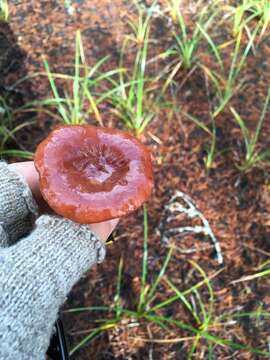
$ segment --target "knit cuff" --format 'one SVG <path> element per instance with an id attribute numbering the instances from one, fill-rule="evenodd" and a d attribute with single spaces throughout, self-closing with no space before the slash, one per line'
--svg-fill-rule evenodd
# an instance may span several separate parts
<path id="1" fill-rule="evenodd" d="M 105 244 L 97 238 L 87 225 L 80 225 L 68 220 L 53 215 L 43 215 L 36 222 L 36 226 L 29 236 L 23 239 L 0 255 L 1 270 L 0 275 L 0 305 L 1 309 L 0 316 L 0 336 L 2 340 L 0 348 L 0 359 L 12 360 L 16 358 L 29 359 L 39 359 L 46 352 L 54 323 L 57 317 L 58 311 L 72 287 L 89 267 L 103 260 L 105 256 Z M 4 357 L 11 352 L 13 357 Z"/>
<path id="2" fill-rule="evenodd" d="M 5 232 L 5 237 L 9 240 L 5 242 L 9 245 L 22 236 L 29 232 L 38 214 L 38 207 L 32 195 L 31 191 L 24 178 L 13 170 L 11 170 L 5 162 L 0 162 L 0 221 L 1 233 Z M 0 245 L 3 245 L 3 236 L 0 239 Z"/>

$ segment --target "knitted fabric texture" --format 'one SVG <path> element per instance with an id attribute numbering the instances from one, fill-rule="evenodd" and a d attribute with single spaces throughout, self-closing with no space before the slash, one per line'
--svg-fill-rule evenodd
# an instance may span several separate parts
<path id="1" fill-rule="evenodd" d="M 31 191 L 25 182 L 24 178 L 9 169 L 8 165 L 4 162 L 0 162 L 0 245 L 5 246 L 9 245 L 20 237 L 29 232 L 38 213 L 38 208 L 32 196 Z"/>
<path id="2" fill-rule="evenodd" d="M 45 215 L 40 217 L 36 222 L 34 230 L 28 236 L 8 247 L 7 241 L 14 241 L 14 231 L 10 234 L 11 224 L 23 223 L 20 218 L 26 219 L 35 213 L 35 206 L 30 191 L 17 175 L 8 170 L 6 165 L 1 164 L 0 171 L 0 179 L 5 182 L 5 187 L 1 182 L 0 193 L 0 212 L 1 216 L 0 243 L 4 245 L 0 250 L 0 360 L 39 360 L 44 359 L 59 308 L 64 302 L 69 291 L 87 269 L 94 264 L 103 260 L 105 256 L 105 248 L 103 243 L 89 230 L 88 226 L 77 224 L 69 220 L 54 216 Z M 25 209 L 15 209 L 18 203 Z M 20 227 L 20 232 L 28 231 Z M 5 212 L 9 215 L 4 217 Z"/>

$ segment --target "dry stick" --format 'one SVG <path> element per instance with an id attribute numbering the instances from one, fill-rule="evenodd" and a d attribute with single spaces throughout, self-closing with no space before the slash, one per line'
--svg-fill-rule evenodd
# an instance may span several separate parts
<path id="1" fill-rule="evenodd" d="M 254 251 L 260 253 L 269 257 L 270 257 L 270 252 L 265 251 L 262 249 L 257 248 L 251 245 L 246 243 L 242 243 L 242 246 Z"/>
<path id="2" fill-rule="evenodd" d="M 263 277 L 264 276 L 269 275 L 270 271 L 269 269 L 263 271 L 253 274 L 254 275 L 249 275 L 242 277 L 242 278 L 231 281 L 230 284 L 234 284 L 242 282 L 249 281 L 254 279 Z"/>
<path id="3" fill-rule="evenodd" d="M 223 258 L 220 245 L 211 228 L 207 220 L 202 213 L 198 210 L 196 206 L 190 197 L 186 194 L 182 192 L 177 190 L 169 202 L 165 207 L 165 211 L 169 211 L 169 213 L 173 215 L 166 219 L 166 222 L 170 222 L 170 221 L 175 219 L 175 213 L 182 213 L 186 214 L 190 218 L 199 218 L 203 224 L 201 226 L 197 225 L 193 226 L 187 226 L 172 228 L 167 231 L 171 234 L 184 233 L 186 232 L 198 234 L 199 233 L 209 236 L 214 246 L 218 263 L 223 265 Z M 179 198 L 183 200 L 187 206 L 183 206 L 177 199 Z M 168 238 L 163 233 L 163 239 L 168 242 Z"/>
<path id="4" fill-rule="evenodd" d="M 151 339 L 139 337 L 129 337 L 130 339 L 134 339 L 145 342 L 146 343 L 151 343 L 166 344 L 177 343 L 186 341 L 190 341 L 195 339 L 195 336 L 191 337 L 186 337 L 170 339 L 155 339 L 153 338 Z"/>

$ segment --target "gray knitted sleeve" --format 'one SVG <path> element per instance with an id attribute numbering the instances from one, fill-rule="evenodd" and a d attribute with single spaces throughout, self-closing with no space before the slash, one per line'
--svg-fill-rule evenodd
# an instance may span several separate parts
<path id="1" fill-rule="evenodd" d="M 89 229 L 86 225 L 80 225 L 68 220 L 54 216 L 44 215 L 37 220 L 33 231 L 26 237 L 9 247 L 0 247 L 0 360 L 39 360 L 44 358 L 59 308 L 65 300 L 68 293 L 84 272 L 92 265 L 103 260 L 105 255 L 105 246 Z M 9 232 L 13 224 L 21 223 L 20 217 L 24 219 L 32 218 L 35 214 L 31 193 L 20 177 L 10 173 L 6 167 L 1 164 L 0 171 L 0 178 L 5 184 L 0 187 L 0 205 L 2 242 L 5 237 L 5 243 L 11 236 L 14 243 L 14 231 Z M 20 234 L 26 231 L 20 224 Z M 14 201 L 20 204 L 20 210 L 16 207 Z M 3 216 L 6 211 L 7 217 Z"/>
<path id="2" fill-rule="evenodd" d="M 31 191 L 25 182 L 24 178 L 9 169 L 8 165 L 4 162 L 0 162 L 0 246 L 7 246 L 11 244 L 16 240 L 29 232 L 33 225 L 34 221 L 37 216 L 38 212 L 37 206 L 32 196 Z"/>

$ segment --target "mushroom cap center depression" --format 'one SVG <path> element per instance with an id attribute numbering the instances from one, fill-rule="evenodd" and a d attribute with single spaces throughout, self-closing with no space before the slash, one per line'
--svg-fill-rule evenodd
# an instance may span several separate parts
<path id="1" fill-rule="evenodd" d="M 82 193 L 87 193 L 105 191 L 111 191 L 115 185 L 126 185 L 125 175 L 129 172 L 129 167 L 128 163 L 123 154 L 117 149 L 104 144 L 103 145 L 93 144 L 95 145 L 86 144 L 83 149 L 73 151 L 69 154 L 68 159 L 64 159 L 62 170 L 68 183 L 71 188 L 75 188 Z"/>

